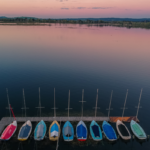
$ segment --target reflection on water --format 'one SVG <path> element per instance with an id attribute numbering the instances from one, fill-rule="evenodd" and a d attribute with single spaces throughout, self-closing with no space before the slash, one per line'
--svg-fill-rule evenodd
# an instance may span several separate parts
<path id="1" fill-rule="evenodd" d="M 112 105 L 113 111 L 109 114 L 112 116 L 121 116 L 122 112 L 121 107 L 123 107 L 125 97 L 127 88 L 129 89 L 128 99 L 126 105 L 125 116 L 136 116 L 136 111 L 135 106 L 137 106 L 141 88 L 143 87 L 143 92 L 141 102 L 143 109 L 140 109 L 138 117 L 141 125 L 147 134 L 150 134 L 149 123 L 146 122 L 150 119 L 148 115 L 150 103 L 149 101 L 150 97 L 149 91 L 150 79 L 150 70 L 149 66 L 150 62 L 149 58 L 150 54 L 149 48 L 150 30 L 140 29 L 130 29 L 114 27 L 88 27 L 85 25 L 67 25 L 51 24 L 51 26 L 0 26 L 0 112 L 0 118 L 9 115 L 8 110 L 4 110 L 7 104 L 6 88 L 8 88 L 10 101 L 16 115 L 17 116 L 21 116 L 22 112 L 21 108 L 23 104 L 22 87 L 25 91 L 26 103 L 29 108 L 27 111 L 27 116 L 37 116 L 38 114 L 36 108 L 38 105 L 38 87 L 41 87 L 41 102 L 45 109 L 42 109 L 42 116 L 53 116 L 53 109 L 52 111 L 54 97 L 53 92 L 55 86 L 56 92 L 56 99 L 57 115 L 61 115 L 66 116 L 68 112 L 64 109 L 67 108 L 68 94 L 69 88 L 71 92 L 71 99 L 70 106 L 74 109 L 70 111 L 70 115 L 72 116 L 81 114 L 81 105 L 79 102 L 82 98 L 82 88 L 85 92 L 84 99 L 86 102 L 84 105 L 84 116 L 94 116 L 94 110 L 92 109 L 95 105 L 96 95 L 96 89 L 99 89 L 98 107 L 102 108 L 98 112 L 97 116 L 107 116 L 107 110 L 109 103 L 111 91 L 113 89 Z M 127 143 L 120 140 L 113 144 L 109 144 L 107 140 L 103 140 L 102 142 L 95 143 L 90 139 L 82 145 L 75 141 L 72 143 L 64 143 L 61 136 L 59 149 L 82 149 L 128 149 L 142 149 L 140 148 L 148 149 L 150 145 L 148 141 L 141 144 L 135 139 Z M 51 143 L 46 139 L 43 143 L 45 145 L 45 149 L 55 149 L 57 145 Z M 10 147 L 18 148 L 19 142 L 12 139 L 11 141 L 7 143 Z M 34 149 L 34 140 L 32 140 L 23 145 L 24 147 Z M 42 143 L 38 144 L 40 150 Z M 129 124 L 126 125 L 130 128 Z"/>

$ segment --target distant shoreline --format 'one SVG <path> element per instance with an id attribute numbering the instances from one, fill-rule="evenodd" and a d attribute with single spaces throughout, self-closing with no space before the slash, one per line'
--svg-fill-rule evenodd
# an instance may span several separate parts
<path id="1" fill-rule="evenodd" d="M 150 22 L 112 22 L 98 23 L 92 22 L 94 23 L 81 22 L 83 23 L 75 22 L 66 22 L 68 23 L 60 22 L 54 22 L 56 23 L 50 22 L 34 22 L 36 21 L 32 22 L 10 22 L 0 21 L 0 25 L 16 25 L 31 26 L 51 26 L 51 24 L 73 24 L 82 25 L 86 25 L 90 27 L 91 26 L 98 26 L 96 27 L 100 26 L 98 27 L 109 26 L 120 27 L 133 28 L 137 28 L 150 29 Z"/>

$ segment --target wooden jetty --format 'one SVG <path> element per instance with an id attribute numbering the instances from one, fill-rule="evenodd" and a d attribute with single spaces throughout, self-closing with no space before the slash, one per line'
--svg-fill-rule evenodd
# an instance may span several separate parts
<path id="1" fill-rule="evenodd" d="M 55 120 L 59 120 L 57 121 L 61 120 L 61 122 L 65 122 L 68 121 L 68 116 L 64 117 L 59 117 L 59 116 L 57 117 L 16 117 L 17 122 L 20 123 L 18 122 L 22 123 L 27 122 L 25 121 L 30 120 L 32 122 L 38 122 L 42 120 L 44 120 L 46 122 L 51 122 Z M 92 116 L 90 117 L 82 117 L 82 120 L 85 121 L 92 121 L 94 119 L 96 121 L 104 121 L 104 120 L 106 121 L 115 122 L 119 119 L 122 119 L 122 117 L 98 117 Z M 2 133 L 2 132 L 5 127 L 6 126 L 11 123 L 14 119 L 13 117 L 3 117 L 0 122 L 0 133 Z M 123 117 L 124 122 L 130 122 L 132 119 L 136 121 L 140 121 L 137 119 L 135 118 L 137 117 Z M 69 117 L 69 121 L 80 121 L 81 119 L 81 117 L 73 116 L 75 117 Z"/>

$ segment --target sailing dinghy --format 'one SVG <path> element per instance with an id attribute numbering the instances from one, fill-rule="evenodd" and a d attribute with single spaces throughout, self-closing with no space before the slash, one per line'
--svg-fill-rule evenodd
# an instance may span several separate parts
<path id="1" fill-rule="evenodd" d="M 112 126 L 107 122 L 105 120 L 102 125 L 103 130 L 106 137 L 109 141 L 116 141 L 117 139 L 116 133 Z"/>
<path id="2" fill-rule="evenodd" d="M 117 120 L 116 124 L 116 128 L 118 132 L 118 133 L 121 137 L 123 140 L 130 140 L 131 139 L 131 135 L 128 129 L 122 121 L 118 120 Z"/>
<path id="3" fill-rule="evenodd" d="M 84 122 L 81 120 L 77 125 L 76 130 L 76 134 L 78 141 L 86 141 L 87 139 L 87 132 L 88 134 L 87 128 Z"/>
<path id="4" fill-rule="evenodd" d="M 147 139 L 147 138 L 146 134 L 141 126 L 133 120 L 131 120 L 130 125 L 131 129 L 134 134 L 138 139 L 143 140 Z"/>
<path id="5" fill-rule="evenodd" d="M 74 130 L 72 124 L 68 121 L 64 124 L 63 128 L 62 133 L 63 131 L 63 137 L 64 141 L 73 141 L 74 137 Z"/>
<path id="6" fill-rule="evenodd" d="M 44 139 L 46 132 L 46 125 L 44 121 L 42 119 L 37 125 L 34 131 L 34 139 L 38 141 L 40 141 Z"/>
<path id="7" fill-rule="evenodd" d="M 90 125 L 90 132 L 93 139 L 93 140 L 98 141 L 102 140 L 102 133 L 99 125 L 93 120 Z"/>
<path id="8" fill-rule="evenodd" d="M 6 127 L 1 136 L 0 139 L 4 141 L 8 141 L 14 134 L 17 128 L 17 122 L 14 115 L 13 111 L 11 107 L 11 105 L 9 105 L 10 108 L 12 112 L 13 116 L 15 120 L 10 124 Z"/>
<path id="9" fill-rule="evenodd" d="M 31 133 L 32 129 L 32 124 L 30 120 L 29 120 L 25 122 L 22 126 L 19 132 L 18 137 L 19 142 L 20 141 L 24 141 L 28 139 Z"/>
<path id="10" fill-rule="evenodd" d="M 57 141 L 59 139 L 60 135 L 60 126 L 56 120 L 54 121 L 53 121 L 49 129 L 49 139 L 52 141 Z"/>

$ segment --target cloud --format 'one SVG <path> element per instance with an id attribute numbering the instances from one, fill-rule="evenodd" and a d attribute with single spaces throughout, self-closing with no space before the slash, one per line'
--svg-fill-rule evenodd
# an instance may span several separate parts
<path id="1" fill-rule="evenodd" d="M 65 7 L 62 8 L 60 9 L 69 10 L 69 8 L 63 8 Z"/>
<path id="2" fill-rule="evenodd" d="M 77 9 L 85 9 L 87 7 L 77 7 Z"/>
<path id="3" fill-rule="evenodd" d="M 55 1 L 64 2 L 69 0 L 57 0 Z"/>
<path id="4" fill-rule="evenodd" d="M 93 7 L 90 9 L 109 9 L 114 7 Z"/>

